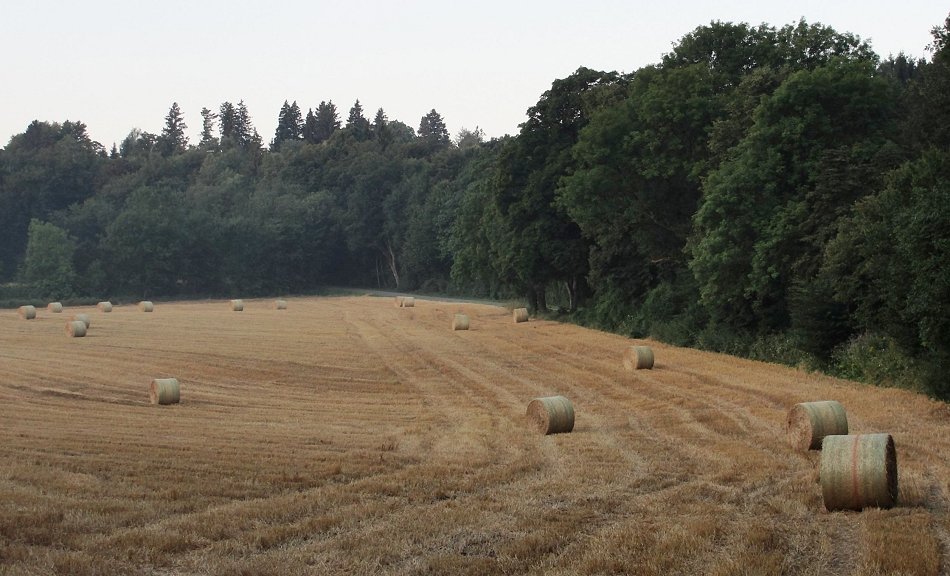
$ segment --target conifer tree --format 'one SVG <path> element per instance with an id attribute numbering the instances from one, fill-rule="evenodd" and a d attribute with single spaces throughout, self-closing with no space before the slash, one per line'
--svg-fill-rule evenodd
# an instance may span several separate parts
<path id="1" fill-rule="evenodd" d="M 351 109 L 350 109 L 346 127 L 349 132 L 358 140 L 362 141 L 368 139 L 371 135 L 371 130 L 369 121 L 363 115 L 363 109 L 358 98 Z"/>
<path id="2" fill-rule="evenodd" d="M 165 126 L 159 138 L 158 146 L 160 152 L 164 157 L 183 152 L 187 147 L 188 139 L 184 132 L 187 126 L 184 121 L 179 105 L 174 102 L 165 118 Z"/>
<path id="3" fill-rule="evenodd" d="M 434 108 L 429 113 L 422 117 L 417 136 L 427 144 L 435 148 L 440 148 L 447 147 L 450 143 L 449 133 L 441 116 Z"/>
<path id="4" fill-rule="evenodd" d="M 280 112 L 274 139 L 271 144 L 271 149 L 276 150 L 286 141 L 290 141 L 301 140 L 303 133 L 303 120 L 301 117 L 301 113 L 296 101 L 291 105 L 285 100 Z"/>
<path id="5" fill-rule="evenodd" d="M 213 132 L 215 121 L 219 116 L 206 107 L 203 107 L 200 113 L 202 117 L 202 125 L 201 140 L 198 147 L 207 148 L 216 146 L 217 140 L 214 135 Z"/>

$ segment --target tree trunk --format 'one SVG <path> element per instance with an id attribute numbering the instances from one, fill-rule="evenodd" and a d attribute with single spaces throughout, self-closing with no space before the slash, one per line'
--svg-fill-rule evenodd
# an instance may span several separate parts
<path id="1" fill-rule="evenodd" d="M 398 269 L 395 256 L 391 242 L 387 240 L 386 245 L 386 251 L 383 251 L 383 255 L 386 259 L 387 264 L 394 279 L 397 289 L 399 288 L 400 284 Z"/>
<path id="2" fill-rule="evenodd" d="M 526 296 L 528 307 L 531 312 L 536 312 L 538 309 L 538 301 L 537 292 L 534 287 L 528 288 Z"/>
<path id="3" fill-rule="evenodd" d="M 546 303 L 546 291 L 544 286 L 536 288 L 537 300 L 537 308 L 538 312 L 544 313 L 549 312 Z"/>
<path id="4" fill-rule="evenodd" d="M 564 282 L 566 286 L 569 296 L 569 312 L 573 312 L 576 311 L 577 305 L 577 295 L 578 284 L 576 276 Z"/>

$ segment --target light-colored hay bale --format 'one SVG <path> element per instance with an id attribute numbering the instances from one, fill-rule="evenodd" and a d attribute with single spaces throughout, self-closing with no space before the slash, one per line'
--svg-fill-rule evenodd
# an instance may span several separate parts
<path id="1" fill-rule="evenodd" d="M 78 314 L 74 314 L 70 319 L 70 321 L 80 321 L 84 323 L 87 329 L 88 329 L 91 323 L 89 315 L 84 313 L 80 313 Z"/>
<path id="2" fill-rule="evenodd" d="M 67 335 L 71 337 L 85 337 L 87 330 L 87 325 L 81 320 L 71 320 L 66 322 L 65 330 Z"/>
<path id="3" fill-rule="evenodd" d="M 468 316 L 464 314 L 455 314 L 453 319 L 452 326 L 452 330 L 468 330 L 470 326 L 470 321 Z"/>
<path id="4" fill-rule="evenodd" d="M 152 404 L 166 405 L 180 402 L 180 386 L 177 378 L 163 378 L 161 379 L 153 379 L 149 388 L 149 397 Z"/>
<path id="5" fill-rule="evenodd" d="M 403 302 L 404 298 L 403 296 L 396 296 L 394 300 L 395 307 L 399 308 L 403 306 Z"/>
<path id="6" fill-rule="evenodd" d="M 414 297 L 403 297 L 402 303 L 402 307 L 414 307 Z"/>
<path id="7" fill-rule="evenodd" d="M 36 310 L 34 306 L 30 305 L 25 305 L 18 308 L 18 315 L 23 319 L 30 320 L 35 319 L 36 315 Z"/>
<path id="8" fill-rule="evenodd" d="M 623 361 L 624 370 L 631 371 L 645 369 L 652 369 L 654 365 L 654 354 L 651 348 L 646 346 L 631 346 L 624 352 Z"/>
<path id="9" fill-rule="evenodd" d="M 889 433 L 852 435 L 830 435 L 823 438 L 820 468 L 820 480 L 824 503 L 827 510 L 860 510 L 867 507 L 889 508 L 895 505 L 898 494 L 898 480 L 896 452 L 893 439 Z"/>
<path id="10" fill-rule="evenodd" d="M 520 323 L 529 321 L 529 316 L 527 308 L 518 308 L 513 310 L 513 319 L 514 323 Z"/>
<path id="11" fill-rule="evenodd" d="M 535 424 L 538 430 L 545 435 L 550 434 L 572 432 L 574 425 L 574 410 L 570 400 L 562 396 L 554 396 L 533 399 L 528 405 L 526 414 Z"/>
<path id="12" fill-rule="evenodd" d="M 821 449 L 823 438 L 830 435 L 848 435 L 848 425 L 846 413 L 844 408 L 838 401 L 818 401 L 797 404 L 790 409 L 787 415 L 787 437 L 790 444 L 794 449 L 803 452 L 813 449 Z"/>
<path id="13" fill-rule="evenodd" d="M 50 302 L 47 306 L 47 311 L 53 313 L 62 313 L 63 310 L 63 306 L 61 302 Z"/>
<path id="14" fill-rule="evenodd" d="M 230 300 L 230 304 L 232 311 L 244 311 L 244 305 L 243 300 L 239 299 Z"/>
<path id="15" fill-rule="evenodd" d="M 285 300 L 279 299 L 275 301 L 275 309 L 278 310 L 286 310 L 287 308 L 287 303 Z"/>
<path id="16" fill-rule="evenodd" d="M 139 307 L 142 312 L 153 312 L 154 306 L 151 301 L 142 301 L 139 303 Z"/>
<path id="17" fill-rule="evenodd" d="M 104 313 L 108 313 L 112 311 L 113 306 L 110 301 L 105 301 L 97 303 L 97 308 Z"/>

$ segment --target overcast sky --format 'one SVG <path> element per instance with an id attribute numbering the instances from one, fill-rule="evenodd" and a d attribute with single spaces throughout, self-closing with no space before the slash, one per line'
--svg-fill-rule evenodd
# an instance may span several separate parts
<path id="1" fill-rule="evenodd" d="M 866 38 L 880 56 L 902 52 L 915 57 L 929 56 L 930 30 L 945 21 L 949 6 L 936 0 L 799 0 L 791 2 L 739 0 L 716 1 L 564 0 L 485 0 L 455 3 L 435 0 L 378 1 L 292 0 L 165 0 L 159 3 L 136 0 L 4 0 L 0 18 L 0 147 L 35 119 L 54 122 L 83 121 L 93 139 L 108 147 L 121 141 L 133 127 L 159 134 L 170 105 L 178 101 L 194 142 L 200 129 L 202 106 L 216 111 L 223 101 L 244 101 L 265 144 L 272 140 L 281 103 L 296 100 L 304 113 L 322 100 L 333 100 L 343 118 L 358 97 L 369 120 L 381 106 L 391 118 L 417 128 L 421 117 L 433 108 L 441 114 L 454 138 L 460 128 L 481 127 L 489 137 L 516 133 L 528 110 L 555 79 L 568 76 L 579 67 L 626 72 L 657 62 L 685 33 L 714 20 L 783 26 L 803 18 Z"/>

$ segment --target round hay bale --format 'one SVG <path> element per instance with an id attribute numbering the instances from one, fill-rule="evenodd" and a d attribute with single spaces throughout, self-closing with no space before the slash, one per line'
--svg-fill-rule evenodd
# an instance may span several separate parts
<path id="1" fill-rule="evenodd" d="M 62 313 L 63 309 L 63 306 L 61 302 L 50 302 L 47 306 L 47 311 L 53 313 Z"/>
<path id="2" fill-rule="evenodd" d="M 528 322 L 529 316 L 527 308 L 518 308 L 513 310 L 513 319 L 514 323 Z"/>
<path id="3" fill-rule="evenodd" d="M 149 397 L 152 404 L 166 405 L 180 402 L 180 386 L 177 378 L 163 378 L 161 379 L 153 379 L 149 388 Z"/>
<path id="4" fill-rule="evenodd" d="M 70 319 L 70 321 L 80 321 L 84 323 L 87 330 L 91 324 L 89 315 L 84 313 L 80 313 L 78 314 L 74 314 Z"/>
<path id="5" fill-rule="evenodd" d="M 142 301 L 138 304 L 141 311 L 146 313 L 153 312 L 154 306 L 151 301 Z"/>
<path id="6" fill-rule="evenodd" d="M 112 311 L 112 303 L 107 301 L 97 303 L 97 308 L 104 313 L 108 313 Z"/>
<path id="7" fill-rule="evenodd" d="M 35 319 L 36 315 L 36 310 L 34 306 L 30 305 L 26 305 L 18 307 L 18 315 L 22 318 L 26 320 L 30 320 Z"/>
<path id="8" fill-rule="evenodd" d="M 399 308 L 403 306 L 403 302 L 404 298 L 403 296 L 396 296 L 394 301 L 395 307 Z"/>
<path id="9" fill-rule="evenodd" d="M 838 401 L 818 401 L 797 404 L 790 409 L 787 415 L 787 437 L 790 444 L 794 449 L 803 452 L 821 448 L 823 438 L 830 435 L 848 435 L 848 425 L 846 413 L 844 408 Z"/>
<path id="10" fill-rule="evenodd" d="M 71 337 L 85 337 L 87 330 L 87 324 L 80 320 L 71 320 L 66 322 L 65 330 L 67 335 Z"/>
<path id="11" fill-rule="evenodd" d="M 244 305 L 243 300 L 238 299 L 230 300 L 230 304 L 232 311 L 244 311 Z"/>
<path id="12" fill-rule="evenodd" d="M 889 508 L 895 505 L 898 494 L 898 481 L 896 451 L 891 434 L 880 433 L 876 434 L 842 435 L 830 435 L 823 438 L 820 468 L 820 480 L 825 507 L 828 511 L 843 510 L 859 510 L 869 507 Z"/>
<path id="13" fill-rule="evenodd" d="M 414 297 L 403 297 L 402 303 L 402 307 L 414 307 Z"/>
<path id="14" fill-rule="evenodd" d="M 468 330 L 470 325 L 470 321 L 468 316 L 464 314 L 455 314 L 453 319 L 452 326 L 453 331 L 456 330 Z"/>
<path id="15" fill-rule="evenodd" d="M 646 346 L 631 346 L 624 352 L 623 363 L 625 370 L 632 371 L 642 369 L 652 369 L 654 365 L 654 354 L 651 348 Z"/>
<path id="16" fill-rule="evenodd" d="M 526 414 L 535 424 L 538 430 L 543 434 L 566 433 L 572 431 L 574 426 L 574 410 L 570 400 L 562 396 L 554 396 L 533 399 L 528 405 Z"/>
<path id="17" fill-rule="evenodd" d="M 287 308 L 287 303 L 285 300 L 279 299 L 275 301 L 275 309 L 278 310 L 286 310 Z"/>

